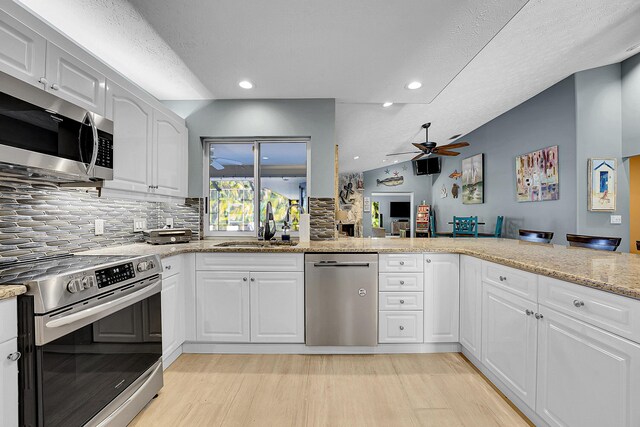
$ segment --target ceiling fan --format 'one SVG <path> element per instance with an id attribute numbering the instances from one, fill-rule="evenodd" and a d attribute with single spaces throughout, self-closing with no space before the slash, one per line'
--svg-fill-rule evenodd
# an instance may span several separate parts
<path id="1" fill-rule="evenodd" d="M 461 153 L 448 150 L 465 147 L 471 145 L 467 142 L 458 142 L 449 144 L 442 146 L 437 146 L 437 142 L 429 141 L 428 134 L 428 129 L 432 123 L 424 123 L 421 127 L 425 129 L 426 137 L 425 142 L 419 143 L 411 143 L 421 151 L 416 151 L 397 153 L 387 154 L 387 156 L 403 155 L 408 154 L 418 154 L 411 160 L 413 161 L 432 154 L 447 156 L 456 156 Z"/>
<path id="2" fill-rule="evenodd" d="M 211 160 L 210 165 L 216 169 L 217 170 L 222 170 L 226 167 L 220 162 L 226 163 L 228 165 L 233 165 L 238 166 L 242 165 L 242 162 L 236 160 L 219 157 L 211 157 Z"/>

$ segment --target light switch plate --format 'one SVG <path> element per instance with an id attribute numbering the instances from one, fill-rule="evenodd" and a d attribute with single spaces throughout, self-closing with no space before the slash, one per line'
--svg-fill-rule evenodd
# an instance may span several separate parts
<path id="1" fill-rule="evenodd" d="M 134 227 L 133 231 L 136 232 L 140 232 L 144 231 L 147 227 L 147 223 L 146 219 L 142 218 L 134 218 Z"/>
<path id="2" fill-rule="evenodd" d="M 610 223 L 613 224 L 622 224 L 622 216 L 620 215 L 611 215 L 610 218 Z"/>
<path id="3" fill-rule="evenodd" d="M 95 219 L 95 229 L 94 233 L 96 236 L 105 234 L 104 233 L 104 220 L 100 219 Z"/>
<path id="4" fill-rule="evenodd" d="M 169 228 L 173 228 L 174 223 L 173 218 L 165 218 L 165 223 Z"/>

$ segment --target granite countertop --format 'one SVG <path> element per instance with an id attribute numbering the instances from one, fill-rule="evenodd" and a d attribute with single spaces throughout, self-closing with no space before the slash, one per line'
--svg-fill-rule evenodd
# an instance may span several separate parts
<path id="1" fill-rule="evenodd" d="M 349 238 L 332 241 L 317 241 L 302 243 L 292 247 L 285 246 L 267 247 L 221 247 L 215 246 L 227 240 L 202 240 L 184 244 L 162 245 L 149 245 L 144 243 L 113 247 L 84 252 L 82 254 L 100 254 L 135 255 L 156 254 L 162 257 L 195 252 L 273 253 L 362 252 L 393 253 L 416 252 L 453 253 L 464 254 L 511 267 L 595 288 L 625 296 L 640 299 L 640 256 L 635 254 L 600 251 L 556 245 L 526 242 L 510 239 L 437 238 L 431 239 L 389 239 Z"/>
<path id="2" fill-rule="evenodd" d="M 25 286 L 19 285 L 2 285 L 0 288 L 0 300 L 12 298 L 22 294 L 26 293 L 27 289 Z"/>

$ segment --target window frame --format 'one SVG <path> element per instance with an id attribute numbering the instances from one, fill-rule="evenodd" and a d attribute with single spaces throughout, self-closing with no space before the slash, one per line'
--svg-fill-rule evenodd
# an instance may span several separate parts
<path id="1" fill-rule="evenodd" d="M 306 143 L 306 170 L 307 200 L 309 196 L 311 185 L 311 138 L 307 136 L 301 136 L 299 137 L 201 137 L 203 149 L 203 185 L 202 196 L 204 199 L 204 211 L 202 216 L 204 237 L 209 238 L 232 237 L 258 237 L 260 225 L 260 197 L 261 191 L 260 168 L 260 147 L 261 143 Z M 209 155 L 211 145 L 220 143 L 229 144 L 253 144 L 254 150 L 254 174 L 253 178 L 254 186 L 254 222 L 256 225 L 254 231 L 210 231 L 210 224 L 209 202 L 210 194 Z M 297 231 L 290 231 L 290 235 L 295 236 L 299 234 Z M 282 231 L 277 231 L 276 235 L 280 235 Z"/>

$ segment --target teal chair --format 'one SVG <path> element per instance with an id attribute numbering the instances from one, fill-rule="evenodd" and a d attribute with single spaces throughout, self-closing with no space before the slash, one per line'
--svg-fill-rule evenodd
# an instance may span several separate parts
<path id="1" fill-rule="evenodd" d="M 495 233 L 478 233 L 478 237 L 483 237 L 500 238 L 502 234 L 502 230 L 503 226 L 504 216 L 498 216 L 496 222 Z"/>
<path id="2" fill-rule="evenodd" d="M 444 232 L 437 232 L 435 211 L 432 208 L 430 211 L 430 221 L 431 237 L 452 237 L 452 233 Z"/>
<path id="3" fill-rule="evenodd" d="M 459 217 L 453 216 L 453 230 L 452 237 L 478 237 L 478 216 L 463 217 Z"/>

